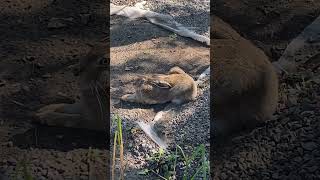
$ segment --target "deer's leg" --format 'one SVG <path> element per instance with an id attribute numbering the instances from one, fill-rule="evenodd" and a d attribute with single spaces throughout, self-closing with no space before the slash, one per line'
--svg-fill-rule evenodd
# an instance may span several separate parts
<path id="1" fill-rule="evenodd" d="M 39 109 L 37 113 L 35 115 L 35 122 L 36 122 L 50 126 L 72 127 L 78 128 L 77 127 L 81 121 L 85 121 L 85 118 L 81 112 L 81 107 L 80 103 L 76 103 L 74 104 L 53 104 L 42 107 L 44 108 Z"/>

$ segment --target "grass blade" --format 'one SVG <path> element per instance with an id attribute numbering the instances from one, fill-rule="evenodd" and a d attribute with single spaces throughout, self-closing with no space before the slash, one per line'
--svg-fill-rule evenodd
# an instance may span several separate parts
<path id="1" fill-rule="evenodd" d="M 111 176 L 112 174 L 112 180 L 114 180 L 115 174 L 115 168 L 116 154 L 116 147 L 117 141 L 118 131 L 116 131 L 114 137 L 113 152 L 112 167 L 112 171 Z"/>

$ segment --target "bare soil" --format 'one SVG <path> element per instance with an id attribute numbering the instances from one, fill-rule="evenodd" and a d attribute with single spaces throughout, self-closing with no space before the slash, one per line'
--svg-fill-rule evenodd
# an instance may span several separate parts
<path id="1" fill-rule="evenodd" d="M 319 56 L 314 56 L 304 56 L 309 58 L 307 62 L 301 65 L 296 73 L 280 77 L 280 98 L 279 105 L 276 115 L 276 120 L 269 121 L 265 126 L 255 129 L 252 133 L 240 136 L 221 146 L 210 145 L 213 149 L 212 160 L 212 173 L 213 179 L 320 179 L 320 153 L 319 149 L 320 139 L 320 135 L 319 131 L 320 127 L 320 106 L 319 101 L 320 97 L 319 70 Z M 316 18 L 320 15 L 320 5 L 319 1 L 298 0 L 288 1 L 265 1 L 217 0 L 215 5 L 212 9 L 213 13 L 228 23 L 242 35 L 250 40 L 260 48 L 269 56 L 271 61 L 276 61 L 282 54 L 288 44 L 308 25 Z M 312 54 L 307 49 L 302 54 Z"/>
<path id="2" fill-rule="evenodd" d="M 74 76 L 69 66 L 78 62 L 79 58 L 89 51 L 90 45 L 101 42 L 107 37 L 108 29 L 108 2 L 103 0 L 95 0 L 91 1 L 83 0 L 64 1 L 60 0 L 34 1 L 30 0 L 1 1 L 0 14 L 0 35 L 1 39 L 0 46 L 1 57 L 0 64 L 0 147 L 0 173 L 10 178 L 21 175 L 21 170 L 24 165 L 35 179 L 86 179 L 90 178 L 105 179 L 106 175 L 106 167 L 107 151 L 105 134 L 90 131 L 65 128 L 47 127 L 31 123 L 33 113 L 42 106 L 53 103 L 72 103 L 78 98 L 77 85 L 78 77 Z"/>

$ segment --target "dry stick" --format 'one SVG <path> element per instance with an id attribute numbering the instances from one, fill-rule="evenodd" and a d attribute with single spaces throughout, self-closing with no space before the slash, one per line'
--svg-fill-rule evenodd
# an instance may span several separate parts
<path id="1" fill-rule="evenodd" d="M 13 101 L 13 103 L 22 107 L 27 108 L 27 106 L 22 103 L 19 102 L 14 100 L 11 100 L 12 103 Z"/>
<path id="2" fill-rule="evenodd" d="M 164 180 L 168 180 L 167 179 L 159 174 L 153 170 L 151 168 L 151 172 L 152 172 L 160 178 Z"/>

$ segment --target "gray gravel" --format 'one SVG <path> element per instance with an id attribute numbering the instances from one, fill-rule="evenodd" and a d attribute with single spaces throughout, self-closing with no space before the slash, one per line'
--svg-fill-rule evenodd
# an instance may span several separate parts
<path id="1" fill-rule="evenodd" d="M 153 0 L 151 1 L 146 1 L 145 7 L 150 9 L 152 11 L 171 15 L 175 20 L 191 30 L 195 31 L 199 34 L 204 35 L 208 37 L 210 36 L 210 29 L 209 31 L 210 25 L 210 1 L 206 0 L 190 0 L 186 1 L 182 0 Z M 133 6 L 137 3 L 142 1 L 140 0 L 111 0 L 111 3 L 118 5 L 124 5 Z"/>
<path id="2" fill-rule="evenodd" d="M 192 150 L 201 144 L 207 145 L 205 146 L 209 149 L 210 129 L 210 117 L 209 113 L 210 109 L 210 100 L 209 85 L 207 84 L 203 89 L 199 89 L 199 94 L 196 101 L 185 104 L 181 106 L 176 106 L 170 105 L 167 107 L 171 106 L 171 110 L 165 114 L 163 118 L 158 122 L 157 122 L 155 126 L 160 125 L 163 129 L 164 133 L 167 135 L 169 147 L 175 147 L 175 143 L 181 146 L 185 146 L 186 150 Z"/>

